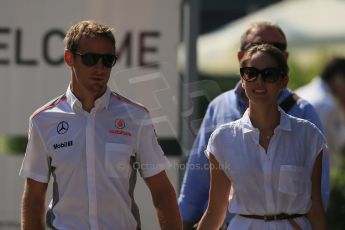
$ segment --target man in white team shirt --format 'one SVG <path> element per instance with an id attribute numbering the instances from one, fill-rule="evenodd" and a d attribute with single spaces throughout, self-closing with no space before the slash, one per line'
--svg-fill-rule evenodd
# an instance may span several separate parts
<path id="1" fill-rule="evenodd" d="M 71 71 L 71 81 L 66 93 L 36 111 L 30 118 L 29 137 L 27 149 L 19 175 L 26 178 L 22 204 L 22 230 L 45 230 L 45 222 L 51 229 L 66 230 L 108 230 L 119 229 L 123 230 L 140 229 L 139 212 L 133 197 L 137 168 L 149 187 L 160 224 L 161 229 L 182 229 L 175 192 L 164 171 L 169 165 L 157 141 L 152 123 L 146 108 L 111 91 L 107 86 L 111 71 L 116 62 L 115 49 L 115 39 L 110 28 L 98 22 L 90 20 L 79 22 L 70 27 L 64 40 L 66 44 L 64 59 Z M 45 200 L 48 182 L 53 177 L 53 197 L 45 218 Z"/>
<path id="2" fill-rule="evenodd" d="M 333 57 L 324 67 L 319 76 L 315 77 L 310 83 L 296 90 L 296 93 L 307 100 L 313 105 L 320 117 L 322 124 L 324 127 L 326 136 L 329 146 L 331 171 L 332 170 L 338 169 L 344 161 L 345 151 L 345 72 L 345 57 Z"/>

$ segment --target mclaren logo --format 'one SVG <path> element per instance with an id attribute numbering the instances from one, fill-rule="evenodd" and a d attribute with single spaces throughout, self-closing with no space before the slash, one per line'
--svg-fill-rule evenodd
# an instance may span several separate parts
<path id="1" fill-rule="evenodd" d="M 57 129 L 57 133 L 59 134 L 63 134 L 67 132 L 69 128 L 69 124 L 65 121 L 62 121 L 58 124 Z"/>
<path id="2" fill-rule="evenodd" d="M 125 121 L 124 120 L 120 118 L 121 119 L 116 119 L 115 122 L 115 127 L 118 129 L 123 129 L 125 126 Z"/>
<path id="3" fill-rule="evenodd" d="M 69 147 L 73 145 L 73 141 L 65 141 L 67 142 L 58 143 L 53 145 L 54 149 L 62 148 L 67 147 Z"/>

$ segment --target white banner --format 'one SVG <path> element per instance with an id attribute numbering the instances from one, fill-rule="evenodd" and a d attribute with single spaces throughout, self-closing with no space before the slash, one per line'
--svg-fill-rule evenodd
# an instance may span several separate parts
<path id="1" fill-rule="evenodd" d="M 0 105 L 1 109 L 0 134 L 26 134 L 29 116 L 36 109 L 52 99 L 64 93 L 70 80 L 70 73 L 63 61 L 63 52 L 64 48 L 63 39 L 66 29 L 76 21 L 87 19 L 95 19 L 113 27 L 117 43 L 117 49 L 120 59 L 113 70 L 109 85 L 113 90 L 143 104 L 151 111 L 151 115 L 155 123 L 156 130 L 159 136 L 175 137 L 177 133 L 178 97 L 178 75 L 176 65 L 177 48 L 179 43 L 180 11 L 180 0 L 57 0 L 12 0 L 2 2 L 0 9 Z"/>

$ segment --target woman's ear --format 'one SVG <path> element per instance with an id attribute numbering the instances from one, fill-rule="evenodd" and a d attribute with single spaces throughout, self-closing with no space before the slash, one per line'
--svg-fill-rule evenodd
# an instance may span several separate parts
<path id="1" fill-rule="evenodd" d="M 287 75 L 283 78 L 282 83 L 282 89 L 288 88 L 287 87 L 289 79 L 288 75 Z"/>
<path id="2" fill-rule="evenodd" d="M 74 56 L 72 52 L 66 49 L 64 52 L 64 59 L 66 63 L 69 67 L 72 67 L 74 64 Z"/>

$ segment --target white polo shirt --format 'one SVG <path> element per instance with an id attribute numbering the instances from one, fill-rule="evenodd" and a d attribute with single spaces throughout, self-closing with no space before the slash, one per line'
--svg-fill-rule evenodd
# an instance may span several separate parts
<path id="1" fill-rule="evenodd" d="M 211 152 L 223 168 L 222 169 L 232 182 L 233 194 L 229 203 L 229 212 L 237 214 L 258 215 L 273 215 L 282 213 L 293 214 L 302 214 L 307 213 L 311 206 L 311 178 L 315 159 L 323 149 L 323 154 L 327 154 L 326 140 L 317 127 L 308 121 L 290 116 L 280 109 L 280 123 L 275 129 L 266 153 L 264 148 L 259 144 L 259 130 L 252 125 L 247 110 L 241 119 L 221 126 L 212 133 L 205 153 L 208 157 Z M 247 218 L 236 215 L 231 221 L 228 229 L 244 230 L 257 229 L 269 229 L 274 230 L 291 229 L 291 225 L 287 220 L 266 222 L 261 220 Z M 295 219 L 303 229 L 311 230 L 311 226 L 305 217 Z"/>
<path id="2" fill-rule="evenodd" d="M 81 102 L 76 98 L 68 87 L 66 94 L 38 110 L 31 116 L 27 149 L 20 172 L 21 176 L 30 178 L 43 183 L 48 183 L 51 175 L 54 179 L 53 188 L 53 198 L 47 213 L 47 223 L 59 230 L 81 230 L 140 229 L 140 221 L 138 208 L 133 198 L 133 194 L 136 180 L 136 169 L 138 169 L 142 177 L 150 177 L 168 168 L 169 163 L 157 141 L 154 129 L 148 111 L 143 107 L 107 89 L 106 93 L 95 102 L 95 106 L 89 113 L 83 110 Z"/>

